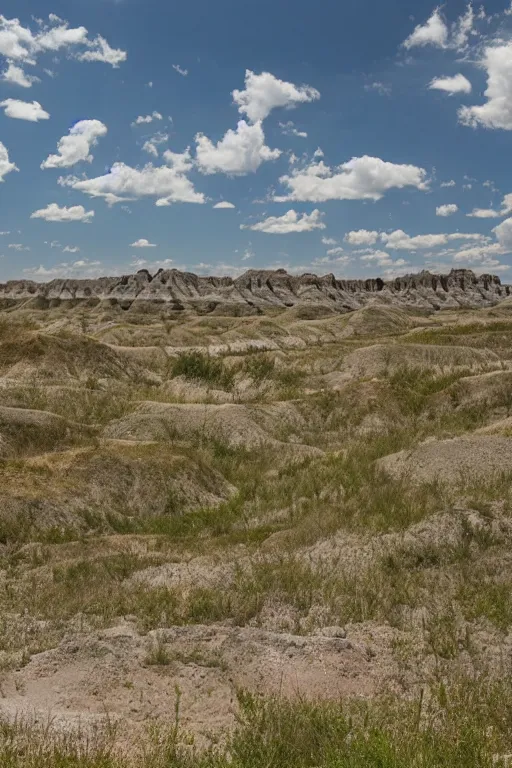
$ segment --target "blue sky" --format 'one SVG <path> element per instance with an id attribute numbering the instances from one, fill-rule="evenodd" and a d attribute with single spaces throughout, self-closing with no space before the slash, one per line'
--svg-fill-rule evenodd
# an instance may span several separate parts
<path id="1" fill-rule="evenodd" d="M 0 280 L 19 278 L 42 280 L 176 268 L 207 274 L 239 274 L 249 268 L 276 268 L 349 277 L 394 276 L 427 268 L 444 271 L 460 267 L 501 274 L 508 281 L 512 270 L 512 193 L 509 158 L 512 135 L 512 13 L 507 0 L 490 0 L 483 6 L 450 0 L 440 8 L 427 1 L 321 0 L 315 3 L 261 0 L 256 6 L 234 0 L 195 0 L 183 5 L 154 0 L 40 0 L 35 18 L 33 0 L 4 0 L 0 22 Z"/>

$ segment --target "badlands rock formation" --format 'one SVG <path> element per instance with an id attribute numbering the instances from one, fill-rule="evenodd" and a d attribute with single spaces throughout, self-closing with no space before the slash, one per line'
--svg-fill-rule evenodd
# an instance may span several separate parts
<path id="1" fill-rule="evenodd" d="M 476 275 L 470 270 L 453 270 L 447 275 L 433 274 L 427 271 L 386 281 L 379 278 L 363 280 L 349 280 L 337 279 L 331 274 L 320 277 L 313 274 L 291 275 L 284 270 L 250 270 L 235 279 L 228 277 L 204 277 L 174 270 L 160 270 L 153 276 L 146 270 L 120 277 L 104 277 L 96 279 L 57 279 L 47 283 L 19 280 L 0 284 L 0 310 L 21 302 L 31 302 L 34 307 L 43 309 L 57 306 L 62 301 L 84 301 L 92 305 L 104 302 L 110 305 L 118 304 L 124 309 L 146 302 L 149 310 L 164 307 L 169 311 L 194 310 L 202 314 L 222 310 L 223 314 L 230 311 L 234 314 L 257 314 L 267 308 L 282 308 L 303 305 L 327 306 L 337 312 L 346 312 L 355 310 L 375 302 L 428 309 L 467 307 L 474 308 L 492 306 L 510 295 L 510 286 L 501 284 L 499 277 L 492 275 Z"/>

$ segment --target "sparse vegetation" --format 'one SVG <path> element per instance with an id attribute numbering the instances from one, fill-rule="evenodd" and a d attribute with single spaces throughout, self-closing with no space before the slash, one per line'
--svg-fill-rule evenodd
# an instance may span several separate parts
<path id="1" fill-rule="evenodd" d="M 205 383 L 211 387 L 216 387 L 222 389 L 231 390 L 234 383 L 234 373 L 226 367 L 221 359 L 214 358 L 199 352 L 186 352 L 179 355 L 174 362 L 172 369 L 172 376 L 182 376 L 193 381 L 200 381 Z"/>
<path id="2" fill-rule="evenodd" d="M 512 542 L 512 466 L 488 470 L 478 450 L 481 429 L 511 435 L 510 321 L 468 311 L 427 318 L 395 308 L 368 308 L 350 316 L 289 310 L 261 318 L 124 313 L 80 306 L 68 323 L 62 309 L 9 311 L 0 318 L 0 764 L 9 768 L 238 768 L 315 768 L 504 767 L 512 750 L 509 643 L 512 615 L 510 549 Z M 68 666 L 76 677 L 52 699 L 65 727 L 2 720 L 2 701 L 30 701 L 32 687 Z M 393 473 L 382 459 L 391 457 L 400 465 L 426 441 L 450 439 L 447 462 L 469 434 L 475 451 L 465 472 L 425 480 L 413 460 L 408 473 Z M 68 710 L 94 712 L 105 726 L 76 731 L 69 725 Z"/>

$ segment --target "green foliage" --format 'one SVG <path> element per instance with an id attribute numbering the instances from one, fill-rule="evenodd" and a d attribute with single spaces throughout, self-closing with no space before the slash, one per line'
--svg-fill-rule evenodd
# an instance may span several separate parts
<path id="1" fill-rule="evenodd" d="M 180 691 L 177 692 L 175 722 L 165 730 L 153 729 L 148 744 L 140 751 L 132 749 L 129 757 L 115 750 L 115 731 L 87 742 L 72 733 L 61 737 L 51 729 L 4 723 L 0 726 L 0 759 L 2 768 L 290 768 L 412 768 L 491 768 L 496 765 L 504 768 L 507 763 L 501 757 L 511 752 L 512 714 L 511 682 L 507 677 L 496 683 L 478 677 L 464 678 L 449 684 L 435 683 L 409 701 L 399 701 L 384 697 L 370 703 L 331 701 L 321 702 L 275 697 L 265 699 L 243 691 L 239 693 L 239 717 L 235 730 L 222 745 L 203 751 L 191 748 L 180 728 Z"/>
<path id="2" fill-rule="evenodd" d="M 275 369 L 275 359 L 265 354 L 259 353 L 247 356 L 243 368 L 245 373 L 253 379 L 256 383 L 260 383 L 268 379 L 273 376 Z"/>
<path id="3" fill-rule="evenodd" d="M 213 358 L 200 352 L 186 352 L 180 354 L 173 363 L 172 368 L 172 374 L 174 377 L 183 376 L 188 379 L 203 382 L 214 388 L 224 389 L 229 391 L 233 388 L 234 382 L 234 372 L 227 368 L 221 359 Z"/>

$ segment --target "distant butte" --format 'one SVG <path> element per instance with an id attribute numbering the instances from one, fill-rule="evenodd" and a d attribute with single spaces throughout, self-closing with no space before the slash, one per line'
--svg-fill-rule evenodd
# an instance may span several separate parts
<path id="1" fill-rule="evenodd" d="M 15 280 L 0 284 L 0 309 L 23 305 L 43 310 L 58 306 L 62 303 L 115 306 L 128 310 L 132 308 L 171 312 L 194 311 L 200 314 L 210 313 L 244 315 L 258 314 L 270 309 L 293 307 L 299 305 L 326 307 L 335 312 L 346 313 L 376 303 L 429 310 L 488 307 L 496 304 L 511 295 L 511 286 L 502 284 L 498 276 L 489 274 L 477 275 L 470 270 L 454 269 L 447 275 L 434 274 L 427 271 L 386 280 L 380 278 L 347 280 L 335 278 L 331 273 L 320 277 L 309 273 L 298 276 L 288 274 L 285 270 L 250 270 L 239 277 L 206 277 L 174 270 L 160 270 L 153 276 L 145 269 L 129 275 L 91 279 L 56 279 L 46 283 L 39 283 L 27 280 Z"/>

